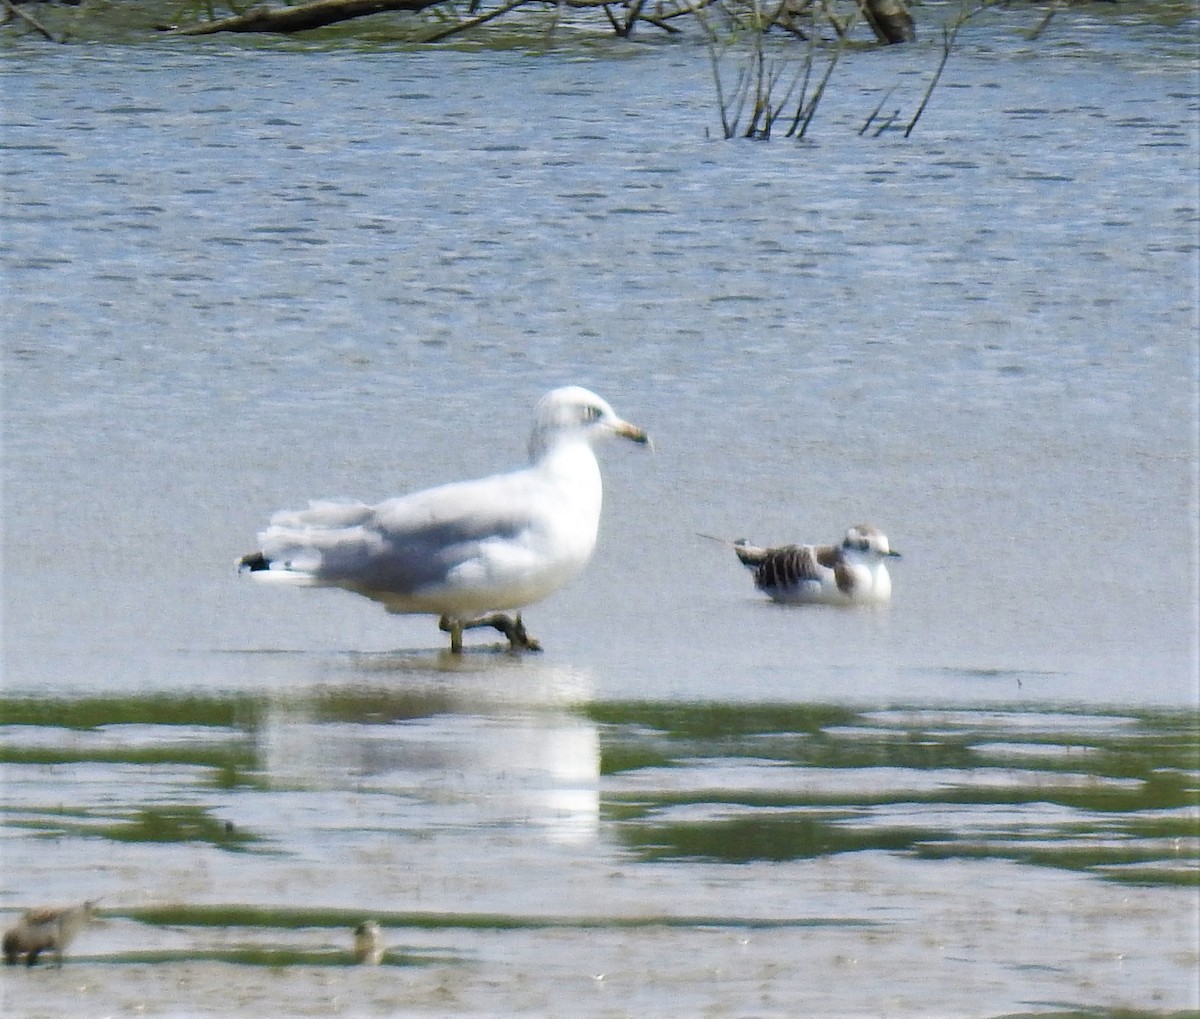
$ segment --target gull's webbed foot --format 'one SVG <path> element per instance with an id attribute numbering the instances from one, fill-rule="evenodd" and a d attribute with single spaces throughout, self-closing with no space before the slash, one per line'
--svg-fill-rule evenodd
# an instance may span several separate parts
<path id="1" fill-rule="evenodd" d="M 502 633 L 509 641 L 511 650 L 540 652 L 542 648 L 539 642 L 528 635 L 519 614 L 514 618 L 502 613 L 495 613 L 470 621 L 453 621 L 444 615 L 439 621 L 439 628 L 451 635 L 451 653 L 462 653 L 462 632 L 466 629 L 490 627 Z"/>
<path id="2" fill-rule="evenodd" d="M 514 619 L 497 614 L 504 622 L 503 626 L 497 622 L 493 622 L 493 626 L 501 632 L 509 639 L 511 650 L 523 650 L 535 652 L 539 652 L 543 649 L 536 639 L 529 636 L 523 624 L 520 614 L 516 615 Z"/>

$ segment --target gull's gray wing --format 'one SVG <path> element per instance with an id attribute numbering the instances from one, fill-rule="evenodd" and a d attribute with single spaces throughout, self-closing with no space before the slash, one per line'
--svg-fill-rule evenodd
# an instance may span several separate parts
<path id="1" fill-rule="evenodd" d="M 526 486 L 525 471 L 443 486 L 376 504 L 315 502 L 306 510 L 277 513 L 261 536 L 264 556 L 284 569 L 310 577 L 313 582 L 353 588 L 360 591 L 404 595 L 444 582 L 452 570 L 484 553 L 488 539 L 510 539 L 534 524 L 532 503 L 519 497 Z"/>

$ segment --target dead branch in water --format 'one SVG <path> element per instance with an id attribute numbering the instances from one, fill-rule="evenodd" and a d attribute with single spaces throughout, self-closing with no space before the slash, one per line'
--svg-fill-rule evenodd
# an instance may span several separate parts
<path id="1" fill-rule="evenodd" d="M 309 2 L 292 7 L 255 6 L 241 14 L 173 29 L 176 35 L 204 35 L 225 32 L 257 32 L 287 34 L 319 28 L 364 16 L 395 11 L 420 11 L 438 5 L 443 0 L 313 0 Z"/>
<path id="2" fill-rule="evenodd" d="M 959 26 L 957 24 L 952 30 L 948 27 L 943 29 L 943 50 L 941 60 L 915 113 L 905 130 L 904 137 L 908 137 L 915 127 L 926 107 L 938 83 L 948 61 Z"/>
<path id="3" fill-rule="evenodd" d="M 1034 29 L 1030 31 L 1027 37 L 1028 41 L 1036 41 L 1048 27 L 1050 23 L 1055 16 L 1059 9 L 1059 0 L 1052 0 L 1052 1 L 1044 17 Z"/>
<path id="4" fill-rule="evenodd" d="M 906 0 L 790 0 L 656 0 L 653 6 L 642 0 L 624 0 L 619 9 L 615 0 L 499 0 L 498 6 L 479 14 L 480 0 L 470 0 L 469 16 L 459 20 L 451 9 L 452 23 L 438 28 L 420 41 L 436 42 L 479 27 L 519 9 L 540 4 L 554 7 L 554 25 L 563 9 L 602 12 L 615 34 L 628 39 L 639 20 L 671 33 L 679 31 L 670 20 L 688 16 L 700 25 L 706 38 L 724 136 L 769 139 L 774 127 L 789 107 L 787 137 L 804 138 L 844 51 L 857 21 L 866 20 L 878 41 L 890 44 L 916 38 Z M 309 0 L 290 6 L 257 5 L 229 16 L 173 28 L 178 35 L 204 35 L 226 32 L 298 33 L 369 15 L 394 12 L 417 13 L 441 7 L 448 0 Z M 1000 0 L 965 0 L 963 10 L 944 27 L 941 59 L 917 108 L 902 134 L 908 138 L 918 124 L 945 70 L 958 33 L 968 20 Z M 773 27 L 808 41 L 807 52 L 797 68 L 796 57 L 763 41 Z M 872 128 L 874 138 L 892 128 L 901 110 L 881 118 L 887 94 L 859 130 L 860 136 Z M 722 79 L 721 59 L 739 47 L 744 57 L 731 91 Z M 828 59 L 810 95 L 809 82 L 816 77 L 817 51 L 828 53 Z M 718 30 L 705 14 L 710 6 L 717 7 L 724 25 Z M 1043 31 L 1060 0 L 1052 0 L 1053 7 L 1035 32 Z M 23 17 L 11 0 L 0 0 L 9 12 Z"/>
<path id="5" fill-rule="evenodd" d="M 291 34 L 320 28 L 345 21 L 375 14 L 398 12 L 416 13 L 445 4 L 447 0 L 309 0 L 292 6 L 271 6 L 259 4 L 229 16 L 171 28 L 172 33 L 180 35 L 205 35 L 226 32 Z M 646 22 L 668 33 L 676 34 L 680 30 L 669 22 L 675 19 L 692 15 L 718 0 L 685 0 L 665 7 L 661 4 L 652 10 L 648 9 L 647 0 L 630 0 L 621 17 L 614 13 L 611 0 L 562 0 L 555 6 L 583 10 L 602 10 L 616 34 L 629 38 L 637 22 Z M 493 10 L 464 20 L 424 38 L 425 42 L 438 41 L 486 23 L 522 7 L 535 3 L 549 4 L 549 0 L 510 0 Z M 468 13 L 475 15 L 479 5 L 472 1 Z M 7 6 L 13 0 L 2 0 Z"/>
<path id="6" fill-rule="evenodd" d="M 977 7 L 971 8 L 966 6 L 949 24 L 943 27 L 943 50 L 940 62 L 916 112 L 904 131 L 904 138 L 909 137 L 924 111 L 940 79 L 948 61 L 959 31 L 969 20 L 995 4 L 999 0 L 981 0 Z"/>
<path id="7" fill-rule="evenodd" d="M 895 85 L 887 90 L 877 106 L 871 113 L 858 132 L 860 136 L 864 134 L 881 113 L 883 107 L 894 90 Z"/>
<path id="8" fill-rule="evenodd" d="M 803 139 L 813 119 L 832 75 L 844 51 L 847 36 L 859 14 L 857 8 L 845 19 L 837 18 L 826 0 L 818 5 L 806 3 L 799 7 L 790 0 L 785 0 L 768 15 L 755 0 L 754 5 L 743 9 L 743 17 L 734 19 L 733 28 L 720 33 L 703 14 L 697 12 L 696 19 L 704 29 L 724 136 L 727 140 L 739 134 L 747 138 L 769 141 L 776 123 L 794 101 L 795 105 L 785 136 Z M 781 55 L 769 56 L 764 41 L 767 30 L 777 24 L 809 41 L 805 55 L 798 68 L 794 59 L 784 50 Z M 836 40 L 820 80 L 810 95 L 809 85 L 814 72 L 821 25 L 832 27 Z M 721 59 L 742 42 L 747 48 L 732 91 L 728 91 L 722 76 Z M 801 11 L 811 20 L 811 30 L 806 34 L 797 30 L 793 20 Z M 741 117 L 748 104 L 750 108 L 749 124 L 743 131 L 740 127 Z"/>
<path id="9" fill-rule="evenodd" d="M 603 11 L 617 35 L 624 38 L 629 38 L 647 0 L 635 0 L 631 5 L 627 5 L 628 13 L 624 21 L 619 21 L 612 12 L 611 5 L 607 3 L 603 4 Z"/>
<path id="10" fill-rule="evenodd" d="M 795 137 L 800 140 L 804 138 L 828 83 L 843 51 L 844 37 L 839 37 L 839 42 L 830 59 L 823 76 L 805 110 L 801 104 L 797 106 L 796 117 L 787 133 L 788 137 Z"/>
<path id="11" fill-rule="evenodd" d="M 860 10 L 879 42 L 889 45 L 915 41 L 916 37 L 915 25 L 904 0 L 858 0 Z"/>
<path id="12" fill-rule="evenodd" d="M 49 41 L 57 43 L 63 42 L 42 25 L 39 21 L 16 5 L 10 0 L 2 0 L 5 11 L 11 17 L 15 16 L 23 21 Z"/>
<path id="13" fill-rule="evenodd" d="M 443 40 L 461 32 L 469 30 L 510 12 L 511 11 L 528 3 L 531 0 L 510 0 L 510 2 L 494 10 L 463 22 L 458 23 L 424 38 L 423 42 L 435 42 Z"/>

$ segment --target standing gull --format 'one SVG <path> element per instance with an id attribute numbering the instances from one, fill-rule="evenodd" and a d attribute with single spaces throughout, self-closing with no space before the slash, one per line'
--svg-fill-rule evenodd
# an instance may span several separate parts
<path id="1" fill-rule="evenodd" d="M 777 602 L 799 604 L 865 604 L 887 602 L 891 595 L 891 580 L 886 564 L 887 559 L 900 557 L 900 553 L 891 549 L 886 535 L 869 523 L 851 526 L 840 545 L 790 545 L 766 548 L 750 545 L 744 538 L 730 543 L 741 562 L 754 573 L 756 587 Z"/>
<path id="2" fill-rule="evenodd" d="M 277 512 L 260 536 L 261 550 L 241 557 L 238 568 L 258 580 L 346 589 L 381 603 L 390 613 L 439 615 L 441 629 L 450 634 L 452 652 L 461 652 L 464 629 L 491 626 L 505 635 L 514 649 L 540 650 L 540 645 L 526 633 L 520 617 L 502 614 L 540 601 L 573 579 L 590 559 L 596 543 L 602 500 L 602 481 L 592 444 L 614 434 L 644 445 L 650 441 L 643 430 L 621 419 L 602 398 L 578 386 L 554 389 L 540 400 L 529 445 L 530 466 L 509 473 L 449 484 L 370 505 L 359 503 L 311 502 L 307 510 Z"/>

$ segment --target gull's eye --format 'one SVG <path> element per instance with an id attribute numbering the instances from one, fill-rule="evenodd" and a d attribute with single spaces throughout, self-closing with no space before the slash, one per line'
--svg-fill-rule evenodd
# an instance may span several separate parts
<path id="1" fill-rule="evenodd" d="M 597 421 L 603 416 L 600 408 L 593 405 L 582 408 L 582 420 L 586 423 L 592 423 Z"/>

